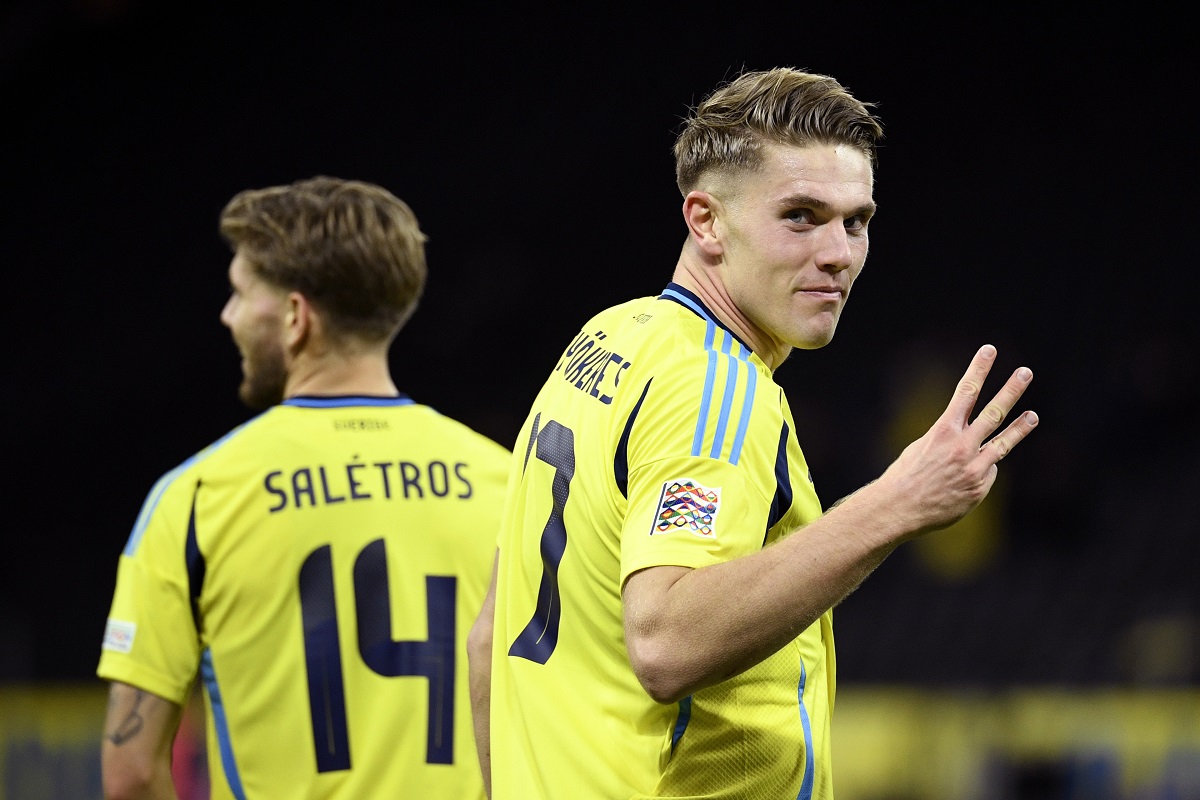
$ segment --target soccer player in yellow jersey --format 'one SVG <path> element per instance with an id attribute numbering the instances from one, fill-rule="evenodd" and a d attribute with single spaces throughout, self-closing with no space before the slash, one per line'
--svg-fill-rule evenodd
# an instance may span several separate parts
<path id="1" fill-rule="evenodd" d="M 998 430 L 1032 377 L 1022 366 L 971 422 L 970 418 L 996 354 L 990 345 L 977 351 L 943 416 L 877 479 L 823 513 L 798 442 L 797 425 L 773 373 L 793 350 L 827 345 L 867 254 L 879 123 L 868 107 L 828 76 L 784 68 L 742 74 L 713 93 L 692 112 L 674 147 L 688 235 L 670 283 L 660 294 L 608 308 L 582 325 L 539 392 L 517 442 L 492 587 L 469 641 L 472 699 L 481 760 L 494 800 L 621 800 L 650 797 L 830 800 L 833 796 L 829 747 L 836 675 L 831 610 L 901 542 L 959 519 L 983 499 L 996 479 L 998 461 L 1029 434 L 1038 418 L 1028 411 Z"/>
<path id="2" fill-rule="evenodd" d="M 483 436 L 398 392 L 386 358 L 391 342 L 415 308 L 425 282 L 424 236 L 409 206 L 377 185 L 321 177 L 236 195 L 221 214 L 220 230 L 235 252 L 228 271 L 232 293 L 220 316 L 242 355 L 242 400 L 263 412 L 166 474 L 151 490 L 122 553 L 97 674 L 112 682 L 102 747 L 105 796 L 174 798 L 169 759 L 181 709 L 196 679 L 204 688 L 212 798 L 261 798 L 483 798 L 484 790 L 471 726 L 465 641 L 487 589 L 511 452 Z"/>

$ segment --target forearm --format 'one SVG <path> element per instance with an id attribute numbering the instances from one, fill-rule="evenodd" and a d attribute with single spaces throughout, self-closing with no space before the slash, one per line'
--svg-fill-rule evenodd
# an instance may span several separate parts
<path id="1" fill-rule="evenodd" d="M 490 775 L 490 656 L 482 661 L 488 662 L 486 667 L 475 657 L 470 658 L 470 689 L 474 734 L 478 758 L 487 795 L 491 797 Z"/>
<path id="2" fill-rule="evenodd" d="M 660 702 L 671 702 L 744 671 L 784 646 L 850 593 L 893 551 L 903 532 L 880 508 L 886 500 L 879 491 L 863 490 L 840 503 L 837 509 L 755 554 L 700 569 L 656 568 L 633 575 L 626 586 L 626 632 L 631 661 L 646 690 Z"/>
<path id="3" fill-rule="evenodd" d="M 103 786 L 107 800 L 178 800 L 171 774 L 171 750 L 181 713 L 181 707 L 138 688 L 114 682 L 110 689 L 109 703 L 101 751 Z"/>
<path id="4" fill-rule="evenodd" d="M 492 582 L 481 609 L 468 636 L 469 686 L 475 743 L 485 789 L 487 796 L 491 797 L 490 742 L 490 708 L 491 666 L 495 604 L 497 556 L 493 570 Z"/>
<path id="5" fill-rule="evenodd" d="M 169 762 L 159 767 L 151 776 L 139 777 L 126 776 L 124 777 L 114 776 L 105 780 L 115 780 L 123 788 L 106 791 L 105 800 L 179 800 L 173 781 Z"/>

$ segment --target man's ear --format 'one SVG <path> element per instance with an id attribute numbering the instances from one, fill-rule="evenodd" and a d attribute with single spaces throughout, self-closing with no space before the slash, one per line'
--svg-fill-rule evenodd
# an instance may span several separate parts
<path id="1" fill-rule="evenodd" d="M 284 343 L 288 350 L 294 352 L 302 348 L 312 334 L 312 330 L 315 322 L 311 303 L 301 293 L 293 291 L 288 293 L 286 300 L 287 308 L 284 315 Z"/>
<path id="2" fill-rule="evenodd" d="M 718 216 L 722 209 L 718 200 L 708 192 L 694 190 L 685 197 L 683 205 L 683 213 L 691 238 L 702 252 L 711 257 L 722 256 L 723 248 L 718 229 Z"/>

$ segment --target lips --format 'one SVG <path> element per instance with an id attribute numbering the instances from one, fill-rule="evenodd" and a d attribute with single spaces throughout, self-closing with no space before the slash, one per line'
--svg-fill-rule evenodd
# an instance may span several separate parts
<path id="1" fill-rule="evenodd" d="M 837 287 L 812 287 L 799 290 L 799 292 L 808 296 L 829 301 L 834 301 L 839 300 L 843 297 L 843 293 L 841 289 Z"/>

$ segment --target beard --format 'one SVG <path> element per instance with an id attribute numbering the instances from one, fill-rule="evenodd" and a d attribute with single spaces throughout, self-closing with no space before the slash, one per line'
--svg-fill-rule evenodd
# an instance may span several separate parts
<path id="1" fill-rule="evenodd" d="M 256 411 L 264 410 L 283 402 L 287 377 L 282 350 L 274 348 L 269 350 L 263 350 L 247 355 L 243 379 L 238 391 L 239 397 L 245 405 Z"/>

